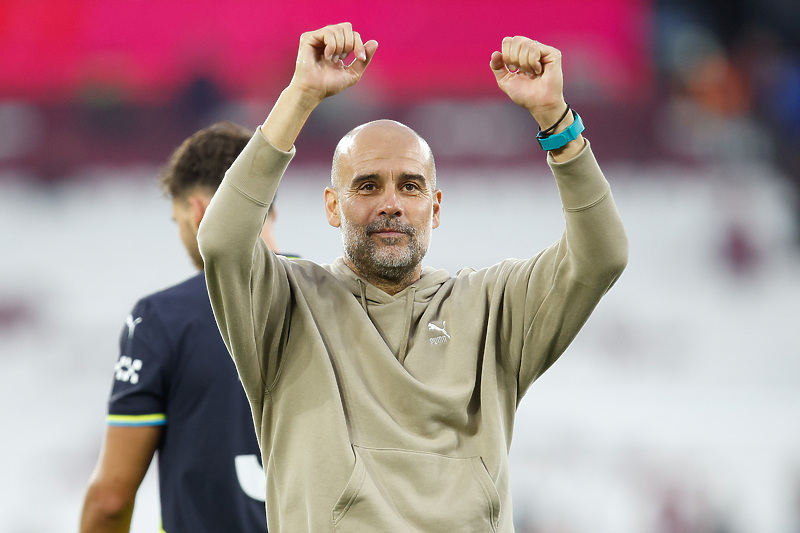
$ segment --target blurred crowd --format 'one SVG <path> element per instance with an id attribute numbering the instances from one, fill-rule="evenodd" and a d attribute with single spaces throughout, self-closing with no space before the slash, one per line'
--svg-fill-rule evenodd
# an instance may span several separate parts
<path id="1" fill-rule="evenodd" d="M 660 79 L 660 96 L 664 101 L 663 114 L 657 125 L 659 141 L 671 156 L 720 166 L 733 174 L 757 172 L 759 166 L 775 164 L 791 184 L 798 229 L 800 224 L 800 5 L 794 0 L 659 0 L 656 4 L 656 47 L 655 62 Z M 730 230 L 731 256 L 740 267 L 746 268 L 753 254 L 740 227 L 733 225 Z M 758 179 L 757 175 L 745 179 Z"/>

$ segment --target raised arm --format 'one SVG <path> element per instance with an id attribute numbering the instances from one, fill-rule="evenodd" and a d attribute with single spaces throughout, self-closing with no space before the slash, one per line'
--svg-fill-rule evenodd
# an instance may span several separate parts
<path id="1" fill-rule="evenodd" d="M 542 144 L 549 152 L 548 159 L 560 193 L 565 221 L 565 230 L 560 241 L 550 247 L 532 261 L 516 263 L 505 288 L 511 301 L 525 310 L 521 330 L 525 332 L 512 354 L 521 354 L 518 369 L 519 397 L 523 394 L 532 381 L 556 360 L 574 338 L 601 298 L 615 282 L 625 267 L 628 255 L 627 237 L 608 184 L 594 157 L 588 142 L 580 133 L 579 123 L 570 128 L 575 118 L 568 110 L 563 93 L 563 78 L 560 52 L 556 49 L 525 37 L 505 37 L 502 43 L 502 51 L 496 51 L 491 55 L 490 65 L 499 86 L 513 101 L 531 113 L 542 131 L 558 136 L 552 142 Z M 578 135 L 562 137 L 557 135 L 569 128 Z"/>
<path id="2" fill-rule="evenodd" d="M 377 48 L 375 40 L 364 43 L 348 22 L 305 33 L 301 36 L 295 71 L 290 83 L 279 97 L 267 119 L 232 165 L 211 201 L 201 222 L 198 234 L 199 247 L 204 260 L 207 286 L 215 317 L 224 340 L 235 361 L 246 391 L 251 399 L 257 399 L 275 375 L 279 356 L 263 361 L 262 354 L 279 354 L 280 334 L 286 322 L 286 303 L 290 297 L 288 280 L 281 260 L 268 250 L 259 235 L 283 173 L 293 155 L 293 145 L 311 112 L 325 99 L 357 83 L 363 74 Z"/>

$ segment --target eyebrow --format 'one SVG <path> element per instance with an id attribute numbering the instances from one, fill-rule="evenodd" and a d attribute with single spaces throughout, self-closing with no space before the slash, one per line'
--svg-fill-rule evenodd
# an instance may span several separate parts
<path id="1" fill-rule="evenodd" d="M 415 181 L 427 185 L 427 179 L 422 175 L 414 173 L 405 173 L 401 175 L 402 181 Z"/>
<path id="2" fill-rule="evenodd" d="M 376 173 L 357 175 L 351 182 L 349 186 L 358 186 L 363 183 L 371 181 L 380 181 L 380 176 Z M 423 175 L 415 173 L 404 173 L 400 175 L 401 181 L 413 181 L 427 185 L 427 180 Z"/>
<path id="3" fill-rule="evenodd" d="M 378 175 L 374 173 L 369 174 L 364 174 L 356 176 L 351 182 L 349 186 L 357 186 L 365 182 L 371 181 L 380 179 Z"/>

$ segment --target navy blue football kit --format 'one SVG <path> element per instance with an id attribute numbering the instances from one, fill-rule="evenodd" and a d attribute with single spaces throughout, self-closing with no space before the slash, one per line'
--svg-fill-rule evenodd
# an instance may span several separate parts
<path id="1" fill-rule="evenodd" d="M 120 356 L 116 365 L 107 418 L 108 425 L 126 426 L 164 425 L 163 437 L 158 447 L 159 482 L 163 531 L 167 533 L 236 532 L 266 531 L 265 496 L 265 479 L 250 408 L 233 362 L 222 340 L 211 309 L 203 272 L 179 284 L 141 299 L 127 318 L 120 337 Z"/>

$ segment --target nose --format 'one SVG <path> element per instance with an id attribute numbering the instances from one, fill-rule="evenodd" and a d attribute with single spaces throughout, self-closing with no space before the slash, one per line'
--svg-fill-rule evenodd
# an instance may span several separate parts
<path id="1" fill-rule="evenodd" d="M 403 208 L 399 196 L 393 187 L 388 187 L 381 198 L 381 207 L 379 213 L 381 216 L 392 217 L 400 217 L 403 213 Z"/>

